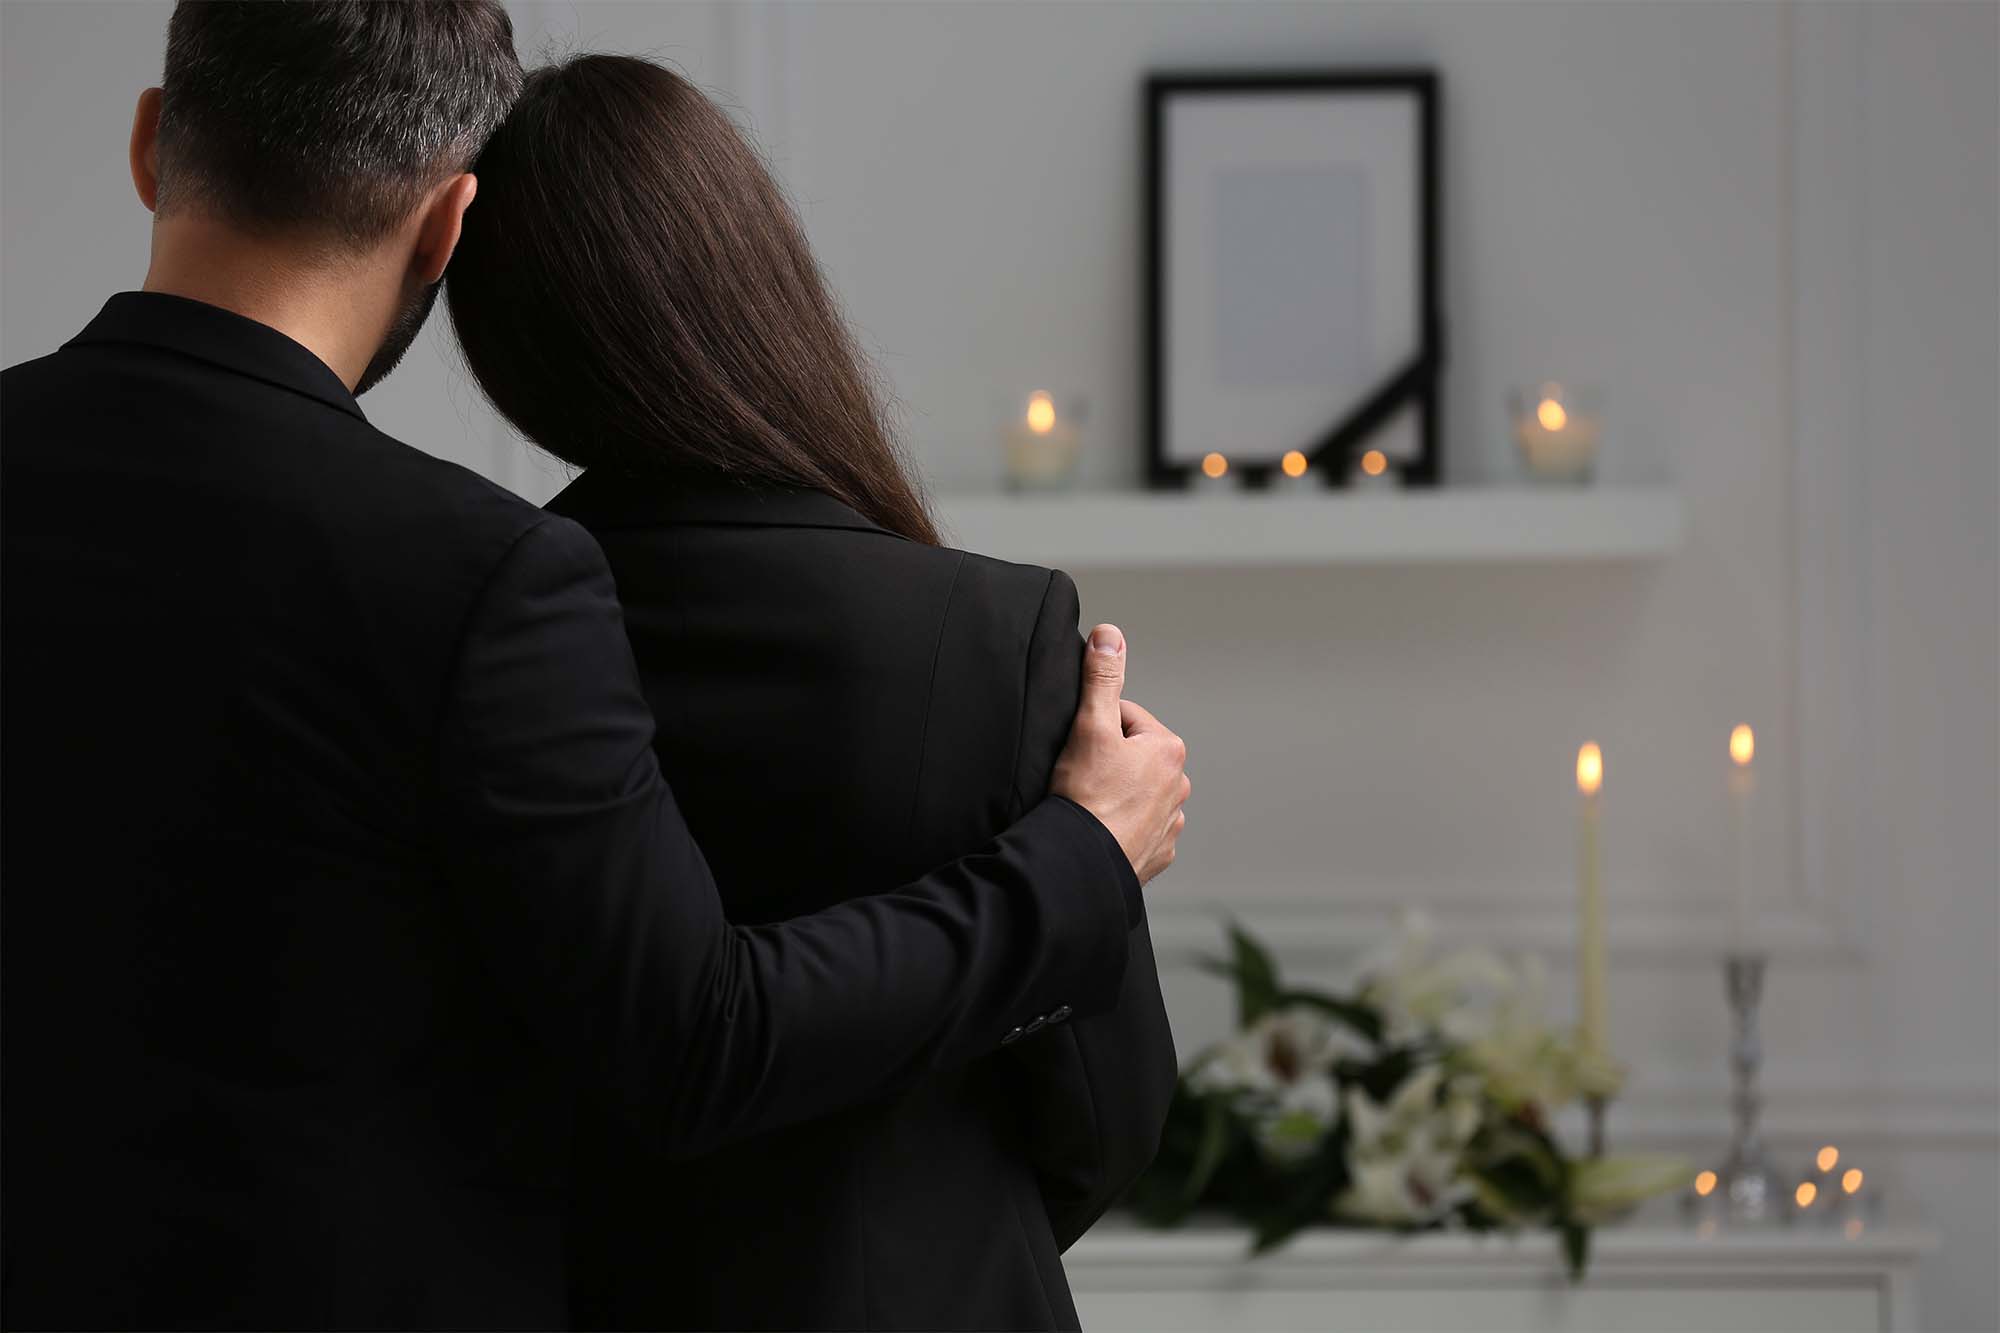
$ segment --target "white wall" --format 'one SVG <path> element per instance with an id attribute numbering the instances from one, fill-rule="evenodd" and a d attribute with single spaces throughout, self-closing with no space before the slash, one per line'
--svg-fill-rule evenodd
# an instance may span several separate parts
<path id="1" fill-rule="evenodd" d="M 1993 1257 L 2000 1244 L 2000 402 L 2000 10 L 1990 4 L 1543 4 L 1495 3 L 902 5 L 515 4 L 523 45 L 649 51 L 732 97 L 796 194 L 822 258 L 901 401 L 911 446 L 941 490 L 994 485 L 998 401 L 1036 384 L 1084 389 L 1094 401 L 1090 484 L 1117 485 L 1137 474 L 1138 76 L 1157 66 L 1429 62 L 1445 77 L 1446 300 L 1452 340 L 1444 449 L 1455 481 L 1506 475 L 1502 401 L 1508 383 L 1554 375 L 1604 386 L 1612 409 L 1611 475 L 1676 480 L 1690 507 L 1688 549 L 1654 565 L 1086 575 L 1086 613 L 1121 621 L 1134 638 L 1134 691 L 1190 736 L 1198 794 L 1183 863 L 1153 894 L 1183 1046 L 1213 1038 L 1227 1019 L 1219 988 L 1184 965 L 1223 908 L 1265 925 L 1300 970 L 1329 970 L 1407 903 L 1430 905 L 1451 932 L 1565 955 L 1570 932 L 1569 757 L 1586 734 L 1607 747 L 1615 1037 L 1636 1068 L 1613 1133 L 1714 1153 L 1724 1133 L 1724 1024 L 1712 929 L 1725 873 L 1722 738 L 1737 719 L 1759 726 L 1758 867 L 1780 941 L 1767 1014 L 1772 1119 L 1788 1154 L 1831 1136 L 1865 1159 L 1898 1208 L 1941 1224 L 1948 1247 L 1925 1271 L 1927 1322 L 1946 1329 L 2000 1326 Z M 0 23 L 0 360 L 50 348 L 142 270 L 144 227 L 121 164 L 131 95 L 157 74 L 160 9 L 6 4 Z M 540 497 L 558 480 L 506 436 L 433 344 L 363 404 L 386 427 Z"/>

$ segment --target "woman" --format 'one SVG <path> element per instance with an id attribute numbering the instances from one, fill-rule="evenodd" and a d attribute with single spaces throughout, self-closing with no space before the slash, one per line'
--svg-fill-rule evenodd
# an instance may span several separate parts
<path id="1" fill-rule="evenodd" d="M 644 60 L 589 55 L 537 72 L 476 166 L 480 188 L 446 285 L 451 315 L 470 367 L 497 407 L 539 446 L 586 470 L 550 507 L 590 527 L 610 558 L 658 726 L 658 756 L 739 922 L 786 918 L 935 866 L 985 841 L 1044 795 L 1080 689 L 1079 602 L 1068 577 L 942 548 L 920 492 L 891 444 L 867 376 L 789 207 L 757 157 L 718 109 L 679 76 Z M 611 1106 L 590 1108 L 580 1123 L 573 1312 L 580 1327 L 763 1328 L 1071 1328 L 1077 1323 L 1058 1255 L 1151 1159 L 1174 1081 L 1174 1055 L 1144 923 L 1137 925 L 1119 1008 L 1084 1022 L 1060 1007 L 997 1041 L 985 1066 L 934 1074 L 867 1107 L 679 1163 L 645 1158 Z"/>

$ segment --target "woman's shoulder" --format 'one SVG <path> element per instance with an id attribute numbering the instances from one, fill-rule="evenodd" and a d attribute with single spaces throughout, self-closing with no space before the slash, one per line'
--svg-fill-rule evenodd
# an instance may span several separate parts
<path id="1" fill-rule="evenodd" d="M 996 829 L 1033 805 L 1047 790 L 1052 765 L 1072 722 L 1081 683 L 1082 649 L 1075 584 L 1060 571 L 944 548 L 928 548 L 934 558 L 958 561 L 935 651 L 928 713 L 926 773 L 977 773 L 993 803 L 985 808 L 1005 814 Z M 947 814 L 927 807 L 932 822 L 951 828 Z"/>
<path id="2" fill-rule="evenodd" d="M 987 612 L 977 620 L 1001 619 L 1018 633 L 1029 632 L 1046 622 L 1061 626 L 1066 632 L 1075 633 L 1080 602 L 1074 581 L 1061 570 L 1003 560 L 973 552 L 941 547 L 928 549 L 939 558 L 957 561 L 952 596 L 952 608 Z"/>

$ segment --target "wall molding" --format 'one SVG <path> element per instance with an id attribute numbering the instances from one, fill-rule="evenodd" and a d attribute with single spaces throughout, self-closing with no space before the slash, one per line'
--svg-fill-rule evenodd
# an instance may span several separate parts
<path id="1" fill-rule="evenodd" d="M 1782 1076 L 1764 1086 L 1763 1132 L 1783 1170 L 1798 1163 L 1790 1161 L 1828 1141 L 1844 1148 L 2000 1153 L 2000 1088 L 1913 1084 L 1907 1087 L 1870 1089 L 1785 1080 Z M 1713 1075 L 1675 1071 L 1648 1076 L 1647 1085 L 1614 1107 L 1610 1124 L 1613 1139 L 1626 1145 L 1665 1148 L 1700 1153 L 1718 1151 L 1727 1140 L 1731 1119 L 1728 1085 Z M 1562 1129 L 1580 1136 L 1584 1129 L 1580 1110 L 1563 1118 Z"/>
<path id="2" fill-rule="evenodd" d="M 1342 902 L 1322 906 L 1298 900 L 1193 900 L 1151 904 L 1148 917 L 1161 967 L 1189 966 L 1224 949 L 1227 922 L 1240 921 L 1285 965 L 1337 964 L 1358 957 L 1394 933 L 1410 897 L 1343 896 Z M 1420 903 L 1441 947 L 1483 946 L 1503 952 L 1548 954 L 1560 968 L 1576 944 L 1576 914 L 1569 896 L 1496 893 L 1477 900 L 1425 896 Z M 1633 963 L 1670 968 L 1712 970 L 1733 943 L 1724 911 L 1690 910 L 1689 903 L 1673 904 L 1663 892 L 1636 903 L 1619 903 L 1608 924 L 1607 948 L 1614 957 Z M 1761 917 L 1756 940 L 1772 957 L 1786 963 L 1854 967 L 1861 961 L 1861 948 L 1822 914 L 1806 906 Z"/>

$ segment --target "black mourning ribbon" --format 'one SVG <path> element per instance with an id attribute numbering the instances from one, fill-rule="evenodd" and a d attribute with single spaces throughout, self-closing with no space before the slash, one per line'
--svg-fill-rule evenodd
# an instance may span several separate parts
<path id="1" fill-rule="evenodd" d="M 1441 358 L 1434 349 L 1426 349 L 1413 357 L 1307 451 L 1313 470 L 1344 479 L 1355 446 L 1380 429 L 1391 415 L 1407 401 L 1426 398 L 1436 379 Z"/>

